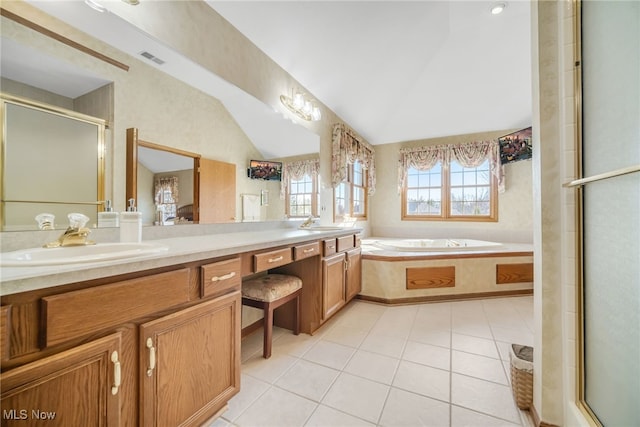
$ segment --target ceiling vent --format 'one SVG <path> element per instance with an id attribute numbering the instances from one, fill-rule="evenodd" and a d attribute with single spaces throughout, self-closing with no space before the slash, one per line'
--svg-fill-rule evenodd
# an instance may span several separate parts
<path id="1" fill-rule="evenodd" d="M 144 51 L 140 53 L 140 55 L 154 62 L 159 65 L 163 65 L 165 62 L 165 61 L 146 51 Z"/>

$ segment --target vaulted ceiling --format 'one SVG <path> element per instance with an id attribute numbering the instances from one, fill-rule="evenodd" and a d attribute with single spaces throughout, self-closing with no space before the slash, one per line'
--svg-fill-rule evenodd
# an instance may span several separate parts
<path id="1" fill-rule="evenodd" d="M 494 1 L 223 1 L 207 0 L 212 7 L 312 93 L 316 98 L 334 111 L 373 144 L 385 143 L 530 126 L 532 113 L 530 1 L 503 1 L 507 6 L 500 15 L 491 15 L 490 9 Z"/>

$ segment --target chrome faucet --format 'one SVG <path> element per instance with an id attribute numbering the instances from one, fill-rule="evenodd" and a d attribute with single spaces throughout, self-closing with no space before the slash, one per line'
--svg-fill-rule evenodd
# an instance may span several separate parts
<path id="1" fill-rule="evenodd" d="M 47 243 L 42 247 L 49 248 L 73 246 L 94 245 L 95 241 L 88 240 L 87 238 L 91 231 L 85 226 L 89 218 L 85 215 L 78 213 L 70 213 L 68 216 L 70 224 L 63 234 L 62 233 L 57 240 Z"/>

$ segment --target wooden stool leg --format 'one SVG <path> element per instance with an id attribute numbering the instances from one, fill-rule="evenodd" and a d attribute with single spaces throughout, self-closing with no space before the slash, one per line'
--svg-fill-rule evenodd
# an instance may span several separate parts
<path id="1" fill-rule="evenodd" d="M 295 299 L 294 323 L 293 327 L 293 331 L 294 335 L 299 335 L 300 329 L 300 296 L 298 295 Z"/>
<path id="2" fill-rule="evenodd" d="M 266 303 L 264 310 L 264 330 L 263 353 L 263 357 L 266 359 L 270 358 L 271 354 L 272 346 L 272 339 L 273 317 L 273 310 L 270 303 Z"/>

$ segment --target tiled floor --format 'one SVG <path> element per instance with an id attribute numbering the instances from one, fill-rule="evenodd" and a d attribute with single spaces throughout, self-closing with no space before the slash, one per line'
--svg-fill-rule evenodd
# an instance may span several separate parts
<path id="1" fill-rule="evenodd" d="M 509 343 L 533 345 L 533 301 L 531 296 L 389 307 L 355 300 L 313 336 L 302 334 L 294 337 L 289 330 L 278 329 L 274 330 L 273 355 L 268 361 L 262 358 L 262 329 L 242 341 L 242 375 L 241 392 L 230 401 L 228 410 L 212 426 L 483 426 L 529 426 L 530 422 L 527 414 L 516 408 L 509 385 Z"/>

